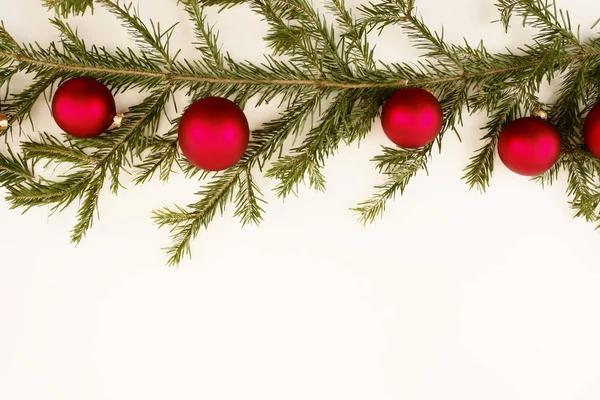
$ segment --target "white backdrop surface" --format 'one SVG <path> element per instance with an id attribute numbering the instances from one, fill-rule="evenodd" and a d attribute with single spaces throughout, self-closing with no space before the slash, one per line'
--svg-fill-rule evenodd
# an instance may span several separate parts
<path id="1" fill-rule="evenodd" d="M 404 196 L 391 202 L 384 219 L 364 229 L 348 209 L 368 196 L 380 180 L 369 160 L 386 141 L 378 124 L 360 147 L 345 148 L 327 162 L 328 191 L 323 194 L 301 189 L 299 197 L 280 202 L 270 191 L 275 182 L 260 180 L 269 202 L 262 226 L 241 228 L 229 211 L 193 244 L 194 257 L 177 268 L 168 268 L 160 248 L 168 243 L 168 231 L 155 229 L 150 219 L 151 211 L 164 205 L 192 202 L 198 183 L 175 177 L 169 184 L 153 183 L 123 191 L 116 197 L 106 192 L 101 200 L 101 217 L 83 243 L 75 248 L 67 241 L 75 211 L 49 217 L 49 209 L 36 209 L 24 215 L 0 201 L 0 400 L 162 399 L 256 400 L 471 399 L 586 400 L 600 398 L 600 290 L 599 235 L 592 225 L 571 218 L 563 180 L 546 191 L 498 165 L 488 193 L 470 192 L 460 177 L 482 135 L 483 115 L 466 118 L 461 144 L 451 133 L 445 137 L 443 153 L 434 155 L 428 176 L 420 173 Z M 505 35 L 500 25 L 488 22 L 498 18 L 491 0 L 417 0 L 420 11 L 433 29 L 445 28 L 446 38 L 458 43 L 464 35 L 473 43 L 483 38 L 491 50 L 514 49 L 530 40 L 531 31 L 517 27 Z M 266 25 L 244 6 L 209 16 L 220 28 L 223 47 L 238 59 L 261 60 Z M 56 37 L 38 0 L 0 0 L 5 25 L 21 41 L 47 42 Z M 183 11 L 172 1 L 139 0 L 142 18 L 159 20 L 165 25 L 181 21 L 172 43 L 192 58 L 192 33 Z M 129 44 L 124 28 L 101 9 L 93 17 L 71 19 L 87 41 L 110 46 Z M 415 60 L 418 56 L 400 30 L 391 27 L 377 40 L 377 56 L 384 61 Z M 600 12 L 597 2 L 590 0 L 563 0 L 558 3 L 570 9 L 585 37 Z M 24 127 L 30 135 L 40 130 L 59 132 L 42 102 L 35 111 L 36 128 Z M 270 107 L 247 111 L 253 129 L 277 113 Z M 121 110 L 136 102 L 141 96 L 134 92 L 117 98 Z M 552 88 L 542 92 L 542 100 L 552 100 Z M 14 84 L 26 84 L 26 76 Z"/>

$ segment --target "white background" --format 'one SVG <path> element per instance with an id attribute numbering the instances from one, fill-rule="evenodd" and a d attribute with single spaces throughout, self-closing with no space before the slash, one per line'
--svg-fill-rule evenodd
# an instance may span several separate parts
<path id="1" fill-rule="evenodd" d="M 229 211 L 193 244 L 194 258 L 177 269 L 167 267 L 160 248 L 168 243 L 168 231 L 155 229 L 149 217 L 153 208 L 192 202 L 199 184 L 176 177 L 167 185 L 155 182 L 101 198 L 101 217 L 85 241 L 76 248 L 69 244 L 69 231 L 74 222 L 74 209 L 50 218 L 48 209 L 37 209 L 23 216 L 0 202 L 0 398 L 8 400 L 159 399 L 295 400 L 422 399 L 598 399 L 600 395 L 600 235 L 586 222 L 572 219 L 565 192 L 564 179 L 547 191 L 498 165 L 489 192 L 483 195 L 469 190 L 460 177 L 483 133 L 484 116 L 466 117 L 462 145 L 453 134 L 446 135 L 443 154 L 433 156 L 429 176 L 420 173 L 403 197 L 391 202 L 384 219 L 364 229 L 348 209 L 368 196 L 380 180 L 369 160 L 386 140 L 378 124 L 360 148 L 345 148 L 327 163 L 328 192 L 323 194 L 301 189 L 299 197 L 280 202 L 270 191 L 275 182 L 260 181 L 269 201 L 265 223 L 242 229 Z M 505 35 L 500 25 L 488 22 L 498 18 L 491 0 L 417 0 L 421 12 L 433 29 L 445 28 L 447 39 L 458 43 L 464 35 L 474 43 L 483 38 L 491 50 L 514 49 L 528 41 L 532 32 L 518 28 Z M 266 25 L 244 6 L 209 17 L 220 28 L 223 48 L 239 59 L 261 60 Z M 56 35 L 45 19 L 49 16 L 37 0 L 0 0 L 3 20 L 19 41 L 49 42 Z M 170 24 L 181 20 L 172 47 L 183 47 L 185 56 L 193 57 L 191 28 L 176 1 L 139 0 L 142 16 Z M 128 46 L 124 28 L 102 9 L 93 16 L 71 20 L 90 43 Z M 378 39 L 377 56 L 386 61 L 415 60 L 418 55 L 398 29 L 390 28 Z M 563 0 L 586 37 L 600 10 L 595 0 Z M 36 129 L 25 126 L 27 134 L 42 130 L 58 132 L 43 102 L 35 110 Z M 247 112 L 253 129 L 277 114 L 269 107 Z M 141 97 L 135 93 L 118 97 L 119 109 L 125 109 Z M 553 91 L 548 88 L 541 100 L 551 100 Z"/>

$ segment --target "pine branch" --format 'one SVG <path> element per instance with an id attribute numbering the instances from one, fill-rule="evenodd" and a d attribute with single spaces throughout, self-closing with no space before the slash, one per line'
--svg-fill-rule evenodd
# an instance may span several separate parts
<path id="1" fill-rule="evenodd" d="M 487 131 L 487 133 L 482 140 L 486 140 L 486 144 L 478 150 L 474 156 L 470 159 L 471 163 L 465 169 L 465 173 L 464 178 L 471 189 L 477 188 L 484 193 L 489 185 L 494 168 L 495 151 L 500 134 L 506 125 L 510 122 L 522 116 L 521 113 L 521 106 L 524 102 L 524 96 L 522 92 L 518 91 L 512 92 L 506 97 L 499 99 L 499 104 L 490 111 L 492 118 L 483 129 Z"/>
<path id="2" fill-rule="evenodd" d="M 24 182 L 11 186 L 7 187 L 9 194 L 7 200 L 12 203 L 12 208 L 22 208 L 26 211 L 34 207 L 46 205 L 53 205 L 52 211 L 61 211 L 73 203 L 85 190 L 89 181 L 89 174 L 91 167 L 84 168 L 60 177 L 60 181 L 37 180 L 28 182 Z"/>
<path id="3" fill-rule="evenodd" d="M 203 57 L 200 63 L 204 65 L 208 72 L 211 68 L 218 70 L 223 70 L 225 66 L 225 59 L 219 48 L 218 41 L 218 33 L 214 31 L 214 28 L 208 25 L 202 8 L 197 0 L 179 0 L 180 3 L 184 4 L 184 8 L 188 13 L 191 21 L 194 26 L 194 29 L 197 40 L 194 44 Z"/>
<path id="4" fill-rule="evenodd" d="M 139 16 L 138 10 L 133 7 L 133 3 L 121 6 L 119 1 L 105 0 L 95 0 L 120 19 L 124 23 L 133 39 L 135 40 L 141 50 L 143 55 L 156 62 L 165 62 L 167 71 L 174 61 L 169 51 L 169 45 L 171 36 L 176 25 L 171 26 L 165 30 L 161 30 L 160 24 L 156 24 L 150 20 L 151 26 L 149 30 Z"/>
<path id="5" fill-rule="evenodd" d="M 521 17 L 523 22 L 523 26 L 531 26 L 537 29 L 539 33 L 533 38 L 536 43 L 543 43 L 546 41 L 552 41 L 554 37 L 559 36 L 571 45 L 581 49 L 581 46 L 578 36 L 573 33 L 570 17 L 568 12 L 559 9 L 553 0 L 499 0 L 496 6 L 501 12 L 501 21 L 507 31 L 509 27 L 511 19 L 514 15 Z"/>
<path id="6" fill-rule="evenodd" d="M 392 24 L 399 25 L 406 31 L 408 35 L 414 42 L 416 47 L 426 51 L 426 56 L 437 60 L 439 64 L 439 68 L 458 71 L 459 73 L 463 71 L 462 61 L 459 56 L 458 47 L 449 45 L 444 41 L 443 32 L 440 34 L 431 31 L 421 17 L 416 14 L 415 0 L 384 0 L 377 3 L 370 3 L 366 6 L 362 6 L 360 10 L 364 15 L 361 23 L 370 28 L 379 28 L 380 31 L 387 26 Z"/>
<path id="7" fill-rule="evenodd" d="M 32 167 L 28 161 L 20 155 L 15 155 L 10 149 L 7 156 L 0 154 L 0 185 L 9 187 L 12 186 L 17 185 L 25 181 L 30 181 L 35 179 Z"/>
<path id="8" fill-rule="evenodd" d="M 139 105 L 132 108 L 124 125 L 109 134 L 95 139 L 65 144 L 47 135 L 42 136 L 39 142 L 25 142 L 23 146 L 26 157 L 32 160 L 44 160 L 56 163 L 68 163 L 74 165 L 70 173 L 58 180 L 27 181 L 9 188 L 10 194 L 8 199 L 14 207 L 29 209 L 34 206 L 52 205 L 54 211 L 61 210 L 70 205 L 78 198 L 82 198 L 77 217 L 78 221 L 72 232 L 71 240 L 78 244 L 85 236 L 92 224 L 96 212 L 101 191 L 107 178 L 111 178 L 111 189 L 115 194 L 120 186 L 119 175 L 122 168 L 131 164 L 130 158 L 137 154 L 144 145 L 146 132 L 154 132 L 160 119 L 161 114 L 170 97 L 170 86 L 158 90 Z M 90 155 L 85 151 L 91 151 Z"/>
<path id="9" fill-rule="evenodd" d="M 240 218 L 243 227 L 244 226 L 250 224 L 258 225 L 263 219 L 264 210 L 260 204 L 267 204 L 262 197 L 263 195 L 259 187 L 254 181 L 249 167 L 247 167 L 238 181 L 239 187 L 236 197 L 236 211 L 235 216 Z"/>
<path id="10" fill-rule="evenodd" d="M 341 37 L 345 42 L 345 47 L 342 51 L 348 58 L 349 64 L 358 69 L 359 75 L 365 75 L 369 70 L 373 70 L 377 67 L 374 58 L 374 49 L 369 45 L 367 37 L 367 27 L 356 22 L 352 14 L 348 9 L 344 0 L 331 0 L 331 3 L 326 4 L 329 10 L 334 13 L 339 27 L 342 31 Z"/>
<path id="11" fill-rule="evenodd" d="M 313 48 L 315 53 L 320 55 L 321 61 L 320 71 L 322 75 L 328 71 L 332 74 L 339 74 L 345 76 L 352 76 L 352 73 L 347 64 L 341 55 L 338 46 L 333 30 L 328 27 L 325 20 L 310 4 L 307 0 L 271 0 L 272 7 L 278 11 L 281 16 L 289 21 L 297 21 L 301 26 L 303 35 L 307 35 L 314 41 Z M 288 25 L 288 28 L 293 29 L 293 25 Z"/>
<path id="12" fill-rule="evenodd" d="M 23 142 L 22 149 L 28 159 L 39 160 L 52 160 L 55 164 L 66 163 L 72 164 L 75 167 L 82 167 L 99 164 L 100 160 L 90 156 L 73 142 L 63 143 L 56 138 L 46 133 L 42 133 L 38 142 Z"/>
<path id="13" fill-rule="evenodd" d="M 94 175 L 93 171 L 90 175 L 91 179 L 87 180 L 85 188 L 82 195 L 80 195 L 80 200 L 79 209 L 77 215 L 77 222 L 71 231 L 71 241 L 76 244 L 80 243 L 86 235 L 93 223 L 95 215 L 98 214 L 98 207 L 100 194 L 105 182 L 107 171 L 106 169 L 99 169 L 97 175 Z"/>
<path id="14" fill-rule="evenodd" d="M 374 222 L 377 218 L 382 216 L 386 209 L 387 202 L 395 197 L 397 193 L 403 194 L 410 180 L 421 170 L 426 169 L 426 163 L 430 154 L 432 146 L 431 145 L 415 150 L 409 150 L 398 148 L 383 147 L 383 154 L 375 157 L 373 161 L 377 163 L 378 170 L 387 177 L 384 184 L 376 187 L 377 191 L 371 198 L 361 203 L 352 210 L 359 214 L 359 221 L 365 224 Z"/>
<path id="15" fill-rule="evenodd" d="M 340 60 L 338 56 L 333 34 L 326 26 L 323 21 L 310 4 L 303 0 L 201 0 L 200 3 L 205 6 L 218 6 L 222 8 L 231 7 L 247 2 L 253 11 L 263 16 L 269 24 L 269 32 L 265 39 L 268 45 L 273 49 L 274 55 L 286 55 L 290 57 L 292 64 L 298 64 L 303 65 L 305 70 L 312 76 L 323 76 L 325 69 L 336 65 L 344 70 L 344 65 L 339 63 Z M 329 64 L 333 60 L 334 64 Z"/>
<path id="16" fill-rule="evenodd" d="M 51 75 L 37 76 L 29 87 L 17 94 L 12 95 L 5 103 L 3 107 L 3 112 L 9 115 L 9 124 L 11 127 L 16 124 L 20 126 L 27 120 L 31 121 L 33 127 L 33 122 L 31 118 L 31 113 L 34 106 L 38 100 L 53 84 L 57 77 L 56 75 L 50 74 Z"/>
<path id="17" fill-rule="evenodd" d="M 53 10 L 64 18 L 68 17 L 70 15 L 81 15 L 85 13 L 88 9 L 93 9 L 93 0 L 43 0 L 45 6 L 51 10 Z"/>
<path id="18" fill-rule="evenodd" d="M 202 198 L 199 202 L 191 204 L 186 208 L 176 207 L 175 209 L 165 208 L 154 212 L 154 219 L 160 227 L 171 226 L 172 238 L 174 245 L 166 249 L 169 258 L 168 265 L 178 265 L 186 255 L 191 256 L 190 246 L 192 241 L 198 234 L 201 228 L 207 228 L 219 209 L 222 213 L 231 199 L 243 169 L 238 168 L 226 172 L 206 186 L 204 190 L 196 194 Z"/>
<path id="19" fill-rule="evenodd" d="M 185 207 L 165 208 L 154 212 L 154 220 L 161 227 L 170 226 L 173 244 L 166 249 L 169 258 L 168 265 L 178 265 L 184 256 L 191 254 L 190 245 L 192 241 L 199 233 L 202 228 L 207 228 L 214 218 L 218 210 L 223 212 L 227 204 L 234 194 L 241 176 L 245 173 L 247 177 L 252 167 L 267 159 L 282 146 L 285 139 L 300 132 L 307 118 L 313 113 L 319 102 L 316 98 L 310 98 L 291 105 L 280 118 L 264 125 L 263 128 L 253 133 L 253 138 L 243 159 L 234 167 L 220 174 L 200 191 L 196 194 L 202 198 L 198 201 Z M 242 187 L 244 194 L 238 196 L 237 209 L 236 214 L 242 218 L 242 222 L 257 222 L 261 220 L 262 209 L 258 204 L 263 201 L 255 198 L 255 193 L 261 194 L 259 189 L 247 181 Z"/>
<path id="20" fill-rule="evenodd" d="M 321 191 L 325 191 L 325 179 L 320 170 L 323 166 L 325 159 L 333 154 L 345 138 L 347 144 L 367 133 L 371 126 L 371 122 L 377 113 L 379 106 L 378 99 L 371 99 L 358 90 L 348 92 L 341 92 L 329 107 L 317 125 L 310 130 L 303 141 L 302 145 L 291 150 L 289 155 L 280 158 L 267 173 L 266 176 L 278 179 L 281 183 L 274 189 L 280 197 L 284 198 L 291 194 L 295 194 L 299 185 L 308 177 L 309 187 Z"/>
<path id="21" fill-rule="evenodd" d="M 161 181 L 167 182 L 173 170 L 178 161 L 179 152 L 178 147 L 178 142 L 176 138 L 167 137 L 165 138 L 156 138 L 151 141 L 148 147 L 149 155 L 143 159 L 142 163 L 135 165 L 139 171 L 135 181 L 136 184 L 142 184 L 148 182 L 158 173 Z"/>
<path id="22" fill-rule="evenodd" d="M 562 134 L 563 150 L 561 165 L 568 173 L 568 183 L 567 192 L 571 199 L 571 206 L 576 212 L 576 217 L 583 217 L 590 221 L 596 221 L 598 217 L 597 210 L 600 203 L 600 195 L 598 183 L 600 162 L 592 156 L 581 150 L 582 144 L 582 135 L 579 127 L 583 126 L 583 116 L 581 112 L 580 104 L 585 104 L 596 100 L 590 97 L 590 87 L 587 83 L 586 64 L 582 62 L 569 72 L 564 79 L 558 98 L 550 112 L 551 120 Z M 546 181 L 549 185 L 555 178 L 552 174 L 547 174 Z"/>

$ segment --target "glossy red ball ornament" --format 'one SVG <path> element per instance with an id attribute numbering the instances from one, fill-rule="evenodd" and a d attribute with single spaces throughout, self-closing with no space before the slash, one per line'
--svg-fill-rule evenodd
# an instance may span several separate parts
<path id="1" fill-rule="evenodd" d="M 405 88 L 394 93 L 386 102 L 383 107 L 381 119 L 383 129 L 388 138 L 396 145 L 407 148 L 418 148 L 429 144 L 440 134 L 443 124 L 443 109 L 435 96 L 426 90 L 418 88 Z"/>
<path id="2" fill-rule="evenodd" d="M 104 132 L 113 124 L 116 113 L 116 107 L 113 95 L 105 85 L 91 78 L 72 78 L 63 83 L 58 89 L 54 95 L 52 103 L 52 110 L 53 116 L 60 128 L 70 135 L 80 138 L 90 138 L 98 136 Z"/>
<path id="3" fill-rule="evenodd" d="M 586 118 L 584 125 L 584 136 L 585 142 L 589 149 L 591 153 L 600 159 L 600 103 L 598 103 L 591 110 Z"/>
<path id="4" fill-rule="evenodd" d="M 186 110 L 181 119 L 179 127 L 179 144 L 184 155 L 190 162 L 199 168 L 210 171 L 219 171 L 232 167 L 242 158 L 248 146 L 249 140 L 249 127 L 247 119 L 242 110 L 234 103 L 228 99 L 217 97 L 209 97 L 196 101 Z"/>
<path id="5" fill-rule="evenodd" d="M 547 172 L 559 159 L 561 148 L 561 142 L 559 134 L 552 124 L 539 117 L 528 117 L 515 120 L 506 126 L 501 133 L 498 142 L 498 149 L 499 155 L 503 163 L 512 171 L 518 174 L 528 176 L 536 176 Z"/>

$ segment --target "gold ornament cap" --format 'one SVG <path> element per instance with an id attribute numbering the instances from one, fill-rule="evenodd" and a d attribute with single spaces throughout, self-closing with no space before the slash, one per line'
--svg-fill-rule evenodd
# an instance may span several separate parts
<path id="1" fill-rule="evenodd" d="M 0 131 L 8 130 L 9 124 L 8 116 L 4 114 L 0 114 Z"/>
<path id="2" fill-rule="evenodd" d="M 544 120 L 548 120 L 548 113 L 545 111 L 541 109 L 537 109 L 532 112 L 532 116 L 540 118 Z"/>
<path id="3" fill-rule="evenodd" d="M 123 121 L 125 117 L 124 113 L 117 113 L 117 114 L 114 118 L 113 127 L 116 128 L 120 128 L 122 125 Z"/>

